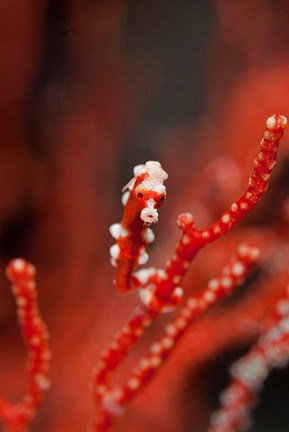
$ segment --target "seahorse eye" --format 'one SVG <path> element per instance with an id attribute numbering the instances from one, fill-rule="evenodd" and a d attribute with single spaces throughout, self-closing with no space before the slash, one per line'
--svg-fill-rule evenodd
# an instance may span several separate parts
<path id="1" fill-rule="evenodd" d="M 139 198 L 143 198 L 143 194 L 139 192 L 138 195 Z"/>

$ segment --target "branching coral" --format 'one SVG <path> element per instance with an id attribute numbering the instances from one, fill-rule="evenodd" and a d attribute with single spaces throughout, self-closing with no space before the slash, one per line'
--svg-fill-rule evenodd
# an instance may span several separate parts
<path id="1" fill-rule="evenodd" d="M 282 115 L 274 115 L 267 120 L 260 151 L 254 162 L 254 169 L 249 181 L 249 186 L 241 197 L 233 203 L 228 211 L 208 229 L 197 230 L 191 213 L 181 213 L 178 218 L 178 225 L 182 232 L 182 239 L 178 242 L 174 256 L 167 263 L 165 270 L 152 268 L 133 272 L 137 264 L 143 264 L 148 257 L 144 248 L 154 237 L 148 225 L 150 221 L 157 222 L 157 208 L 163 202 L 165 195 L 163 182 L 168 177 L 158 162 L 148 162 L 144 165 L 136 167 L 134 171 L 135 177 L 128 183 L 123 202 L 125 207 L 122 222 L 111 227 L 111 232 L 118 242 L 111 248 L 112 264 L 117 267 L 116 276 L 116 286 L 121 293 L 139 287 L 142 304 L 135 311 L 131 319 L 116 336 L 115 340 L 103 354 L 94 371 L 94 394 L 96 403 L 99 408 L 92 428 L 97 431 L 104 431 L 110 428 L 113 418 L 123 413 L 123 407 L 127 401 L 137 394 L 160 367 L 190 324 L 219 299 L 232 290 L 234 286 L 244 279 L 258 255 L 258 250 L 246 245 L 241 245 L 236 256 L 232 260 L 231 264 L 223 269 L 220 277 L 210 281 L 205 289 L 198 295 L 189 299 L 175 320 L 167 327 L 162 338 L 151 346 L 149 354 L 141 360 L 123 386 L 112 389 L 110 381 L 113 373 L 143 334 L 144 328 L 150 325 L 161 312 L 171 311 L 180 301 L 182 297 L 181 283 L 190 263 L 201 248 L 221 237 L 233 228 L 239 220 L 256 206 L 267 189 L 271 171 L 276 162 L 278 144 L 288 120 Z"/>
<path id="2" fill-rule="evenodd" d="M 288 300 L 289 288 L 288 284 L 282 297 L 277 303 L 274 311 L 270 320 L 270 325 L 268 329 L 263 331 L 262 335 L 249 353 L 232 366 L 231 371 L 232 381 L 226 390 L 222 392 L 221 399 L 221 408 L 212 415 L 209 432 L 232 432 L 246 428 L 250 423 L 249 415 L 257 400 L 256 395 L 261 391 L 263 383 L 273 368 L 284 367 L 288 364 L 289 356 L 289 304 Z"/>
<path id="3" fill-rule="evenodd" d="M 18 320 L 22 331 L 23 338 L 28 350 L 28 381 L 27 388 L 21 402 L 14 404 L 10 403 L 3 398 L 0 399 L 0 416 L 3 420 L 6 426 L 7 432 L 21 432 L 26 431 L 29 424 L 35 415 L 42 400 L 44 395 L 50 387 L 50 382 L 48 376 L 50 365 L 51 352 L 48 344 L 48 333 L 39 311 L 37 300 L 37 294 L 35 280 L 35 267 L 22 259 L 15 259 L 9 265 L 7 269 L 7 275 L 12 284 L 12 291 L 16 299 Z"/>
<path id="4" fill-rule="evenodd" d="M 193 216 L 189 213 L 180 213 L 177 223 L 182 233 L 172 258 L 168 260 L 165 269 L 152 268 L 136 270 L 137 266 L 145 263 L 148 258 L 146 246 L 154 240 L 154 235 L 149 225 L 158 221 L 158 209 L 163 203 L 167 193 L 163 182 L 168 178 L 159 162 L 148 162 L 135 168 L 133 179 L 125 186 L 123 195 L 124 213 L 120 224 L 111 225 L 110 231 L 117 243 L 111 247 L 111 263 L 116 267 L 115 284 L 118 291 L 122 293 L 139 290 L 140 302 L 129 320 L 116 335 L 114 340 L 102 354 L 94 369 L 92 378 L 93 394 L 96 410 L 91 422 L 91 430 L 99 432 L 108 431 L 118 417 L 124 413 L 125 405 L 143 389 L 161 367 L 187 329 L 218 301 L 232 292 L 236 286 L 242 283 L 259 257 L 259 249 L 247 243 L 241 243 L 235 254 L 217 277 L 211 279 L 199 293 L 188 298 L 174 319 L 165 327 L 163 335 L 151 345 L 148 353 L 140 359 L 122 385 L 113 385 L 114 373 L 143 335 L 146 327 L 150 326 L 161 313 L 173 311 L 181 301 L 183 294 L 182 283 L 191 262 L 202 248 L 231 231 L 241 219 L 254 209 L 266 191 L 271 172 L 276 162 L 278 146 L 287 122 L 284 116 L 276 114 L 267 119 L 264 134 L 247 189 L 218 220 L 206 229 L 200 230 L 196 228 Z M 50 364 L 50 351 L 47 340 L 48 335 L 38 309 L 34 278 L 34 267 L 20 259 L 11 262 L 7 271 L 17 302 L 18 318 L 29 353 L 29 377 L 28 388 L 21 403 L 15 405 L 0 399 L 0 414 L 9 432 L 24 432 L 35 415 L 44 393 L 49 387 L 48 373 Z M 238 430 L 242 422 L 237 418 L 243 405 L 249 405 L 256 386 L 255 369 L 248 374 L 253 374 L 254 388 L 246 380 L 248 363 L 256 364 L 256 358 L 262 351 L 262 367 L 267 360 L 266 371 L 275 366 L 272 352 L 266 348 L 277 345 L 282 358 L 287 356 L 286 344 L 287 340 L 287 321 L 282 321 L 284 316 L 282 306 L 278 302 L 277 313 L 278 317 L 274 316 L 270 325 L 273 330 L 267 331 L 250 353 L 234 370 L 234 381 L 226 395 L 242 381 L 241 388 L 247 392 L 245 398 L 237 398 L 238 406 L 228 431 Z M 219 432 L 222 419 L 228 419 L 227 410 L 231 409 L 231 399 L 226 396 L 224 405 L 214 419 L 211 430 Z M 228 418 L 233 418 L 232 412 Z"/>

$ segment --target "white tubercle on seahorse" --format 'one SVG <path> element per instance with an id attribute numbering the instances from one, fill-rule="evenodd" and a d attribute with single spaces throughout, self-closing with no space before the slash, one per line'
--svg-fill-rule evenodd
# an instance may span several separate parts
<path id="1" fill-rule="evenodd" d="M 142 234 L 142 238 L 145 243 L 152 243 L 154 241 L 155 237 L 155 236 L 152 230 L 148 227 L 147 227 L 143 230 Z"/>
<path id="2" fill-rule="evenodd" d="M 111 234 L 113 238 L 117 239 L 120 237 L 125 237 L 129 234 L 128 230 L 123 227 L 120 223 L 113 223 L 109 228 L 110 234 Z"/>

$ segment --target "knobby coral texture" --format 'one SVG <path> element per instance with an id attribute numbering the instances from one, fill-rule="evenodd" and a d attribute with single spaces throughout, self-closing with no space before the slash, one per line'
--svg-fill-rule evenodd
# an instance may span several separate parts
<path id="1" fill-rule="evenodd" d="M 8 431 L 26 431 L 30 421 L 34 417 L 41 402 L 44 394 L 50 388 L 50 382 L 48 376 L 51 353 L 48 344 L 48 334 L 46 326 L 41 317 L 37 301 L 37 294 L 35 280 L 35 268 L 30 264 L 21 259 L 16 259 L 11 262 L 7 269 L 7 275 L 12 284 L 12 291 L 16 300 L 18 320 L 22 332 L 23 338 L 27 346 L 29 356 L 27 364 L 28 373 L 27 388 L 21 401 L 16 404 L 10 403 L 3 398 L 0 399 L 0 414 Z"/>
<path id="2" fill-rule="evenodd" d="M 273 167 L 276 163 L 278 146 L 288 121 L 283 115 L 275 114 L 267 119 L 265 131 L 246 190 L 218 220 L 205 229 L 197 229 L 192 213 L 181 213 L 176 222 L 182 234 L 173 254 L 163 269 L 151 267 L 140 270 L 136 268 L 148 261 L 147 246 L 155 239 L 150 224 L 158 222 L 158 209 L 166 199 L 165 181 L 169 178 L 159 162 L 151 161 L 134 167 L 134 177 L 123 189 L 124 212 L 121 222 L 110 227 L 110 231 L 116 242 L 111 248 L 111 263 L 116 269 L 114 283 L 117 290 L 124 295 L 131 291 L 139 294 L 139 302 L 128 321 L 117 333 L 113 341 L 102 353 L 93 370 L 91 381 L 93 393 L 94 408 L 89 427 L 90 431 L 101 432 L 111 430 L 120 418 L 125 417 L 127 404 L 139 394 L 163 366 L 165 361 L 175 349 L 178 343 L 195 322 L 217 303 L 232 293 L 238 286 L 243 285 L 259 258 L 260 252 L 256 246 L 243 242 L 217 276 L 209 280 L 198 293 L 188 294 L 183 302 L 183 280 L 192 261 L 201 249 L 222 237 L 237 226 L 239 221 L 255 208 L 266 191 Z M 236 432 L 248 424 L 250 411 L 258 391 L 272 368 L 286 365 L 289 357 L 288 340 L 288 328 L 289 306 L 287 284 L 272 313 L 264 318 L 259 338 L 251 350 L 232 367 L 232 382 L 222 394 L 220 409 L 211 416 L 210 432 L 229 431 Z M 12 261 L 7 268 L 7 274 L 12 283 L 12 291 L 16 299 L 18 319 L 28 351 L 28 383 L 21 401 L 16 403 L 10 402 L 3 397 L 0 401 L 0 416 L 8 432 L 26 432 L 37 413 L 44 394 L 50 387 L 49 373 L 51 352 L 48 343 L 48 333 L 39 311 L 35 281 L 35 267 L 19 258 Z M 135 364 L 129 365 L 128 372 L 120 382 L 114 380 L 118 367 L 127 360 L 127 356 L 141 338 L 145 340 L 145 332 L 161 314 L 173 314 L 176 308 L 177 312 L 165 325 L 161 335 L 150 343 L 146 356 L 142 354 Z"/>
<path id="3" fill-rule="evenodd" d="M 272 369 L 287 366 L 289 359 L 288 339 L 289 333 L 289 318 L 288 320 L 289 306 L 288 298 L 289 292 L 289 285 L 287 285 L 281 298 L 277 303 L 270 320 L 270 325 L 268 329 L 262 331 L 262 335 L 252 349 L 240 360 L 233 365 L 231 369 L 232 380 L 227 389 L 222 392 L 220 400 L 221 404 L 220 409 L 213 414 L 211 418 L 211 423 L 210 432 L 232 432 L 237 430 L 248 429 L 251 424 L 250 412 L 257 401 L 256 395 L 259 393 L 265 380 Z"/>
<path id="4" fill-rule="evenodd" d="M 204 0 L 169 2 L 165 0 L 68 0 L 0 1 L 0 179 L 1 189 L 0 212 L 0 406 L 1 412 L 0 431 L 27 427 L 30 432 L 73 432 L 110 427 L 115 432 L 198 432 L 232 430 L 252 424 L 250 432 L 285 432 L 289 431 L 288 400 L 289 368 L 275 368 L 286 364 L 289 206 L 289 140 L 285 134 L 267 192 L 266 150 L 251 174 L 265 120 L 273 113 L 288 115 L 289 85 L 289 9 L 287 0 Z M 266 134 L 275 134 L 283 119 L 269 121 Z M 263 199 L 253 210 L 256 185 Z M 234 201 L 244 193 L 249 176 L 253 179 L 241 201 Z M 124 207 L 120 204 L 121 186 L 127 184 L 123 193 Z M 130 182 L 132 167 L 140 163 Z M 234 226 L 242 212 L 248 213 Z"/>

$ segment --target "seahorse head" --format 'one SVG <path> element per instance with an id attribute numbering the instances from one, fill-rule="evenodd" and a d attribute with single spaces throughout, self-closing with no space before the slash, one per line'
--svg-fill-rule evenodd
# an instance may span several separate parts
<path id="1" fill-rule="evenodd" d="M 141 214 L 140 216 L 143 222 L 148 225 L 152 223 L 156 223 L 158 220 L 158 215 L 157 208 L 161 206 L 165 200 L 166 196 L 166 189 L 163 183 L 168 177 L 167 173 L 163 169 L 160 163 L 156 161 L 148 161 L 143 165 L 139 165 L 134 168 L 135 182 L 132 191 L 136 200 L 138 201 L 141 209 Z"/>

